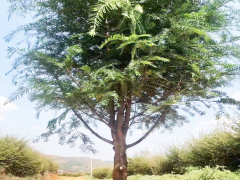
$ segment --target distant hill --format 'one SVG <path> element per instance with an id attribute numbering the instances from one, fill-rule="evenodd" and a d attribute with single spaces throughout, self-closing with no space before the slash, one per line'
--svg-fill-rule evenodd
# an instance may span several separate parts
<path id="1" fill-rule="evenodd" d="M 58 164 L 59 164 L 59 170 L 63 170 L 71 172 L 90 172 L 90 158 L 84 157 L 64 157 L 52 155 L 44 155 L 47 157 L 51 159 Z M 113 162 L 109 161 L 103 161 L 99 159 L 93 159 L 93 168 L 100 167 L 113 166 Z"/>

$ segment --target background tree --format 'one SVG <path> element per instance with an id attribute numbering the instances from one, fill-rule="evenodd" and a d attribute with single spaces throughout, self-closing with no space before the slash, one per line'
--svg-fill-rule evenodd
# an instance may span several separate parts
<path id="1" fill-rule="evenodd" d="M 220 113 L 224 111 L 223 104 L 239 104 L 234 100 L 230 98 L 223 92 L 219 91 L 220 87 L 227 86 L 238 74 L 238 47 L 235 42 L 239 39 L 230 33 L 229 29 L 238 30 L 237 21 L 237 13 L 229 4 L 230 0 L 199 1 L 189 0 L 172 1 L 168 0 L 143 0 L 139 1 L 123 0 L 78 0 L 38 0 L 34 1 L 26 0 L 9 0 L 11 3 L 9 16 L 15 13 L 22 15 L 34 12 L 36 21 L 20 27 L 6 37 L 6 41 L 10 41 L 17 32 L 24 31 L 26 35 L 26 39 L 34 37 L 36 40 L 34 46 L 28 49 L 9 48 L 9 56 L 18 53 L 13 69 L 14 74 L 13 83 L 21 82 L 18 91 L 9 98 L 11 102 L 26 93 L 29 94 L 30 100 L 37 102 L 37 117 L 43 109 L 62 110 L 61 115 L 49 121 L 48 126 L 48 131 L 41 136 L 46 139 L 54 133 L 59 133 L 61 142 L 73 143 L 79 137 L 83 142 L 83 149 L 93 150 L 92 143 L 87 135 L 77 129 L 83 125 L 96 136 L 100 139 L 112 145 L 115 152 L 113 178 L 115 180 L 122 180 L 127 178 L 127 161 L 126 150 L 139 143 L 149 135 L 154 129 L 162 127 L 170 128 L 176 125 L 180 125 L 186 121 L 186 117 L 180 114 L 183 110 L 191 115 L 197 113 L 203 115 L 200 104 L 208 107 L 218 108 Z M 147 128 L 148 132 L 137 141 L 130 144 L 125 144 L 128 131 L 143 127 Z M 106 139 L 92 129 L 91 124 L 104 123 L 111 131 L 112 140 Z M 68 115 L 72 116 L 64 121 Z"/>

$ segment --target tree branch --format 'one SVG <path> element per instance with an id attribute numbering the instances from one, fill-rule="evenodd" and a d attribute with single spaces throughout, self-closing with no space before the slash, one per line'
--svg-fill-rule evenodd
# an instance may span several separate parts
<path id="1" fill-rule="evenodd" d="M 120 104 L 120 106 L 118 108 L 118 112 L 117 116 L 116 125 L 117 135 L 119 139 L 120 136 L 121 138 L 123 134 L 122 130 L 123 124 L 123 120 L 124 114 L 125 104 L 124 97 L 121 97 Z"/>
<path id="2" fill-rule="evenodd" d="M 168 106 L 162 113 L 160 117 L 149 130 L 145 135 L 135 142 L 131 144 L 127 145 L 127 149 L 128 148 L 132 147 L 136 145 L 145 139 L 156 127 L 161 122 L 163 123 L 165 121 L 167 113 L 169 112 L 170 106 Z M 148 118 L 150 118 L 149 115 Z"/>
<path id="3" fill-rule="evenodd" d="M 116 138 L 115 122 L 116 124 L 115 119 L 115 111 L 114 104 L 114 100 L 112 97 L 109 102 L 109 112 L 110 118 L 109 116 L 110 122 L 109 120 L 109 125 L 111 128 L 111 134 L 113 141 L 116 141 L 117 137 Z"/>
<path id="4" fill-rule="evenodd" d="M 109 125 L 104 119 L 105 118 L 101 117 L 100 113 L 99 115 L 98 113 L 94 107 L 93 108 L 90 104 L 89 105 L 87 101 L 86 103 L 89 107 L 94 113 L 98 118 L 98 120 L 105 124 L 106 125 L 111 129 L 112 129 Z M 76 80 L 71 74 L 67 68 L 66 67 L 66 71 L 67 73 L 73 81 L 74 82 L 75 82 L 77 86 L 79 86 L 78 82 Z"/>
<path id="5" fill-rule="evenodd" d="M 103 122 L 105 124 L 110 128 L 111 128 L 107 122 L 102 118 L 104 117 L 101 117 L 100 113 L 99 115 L 95 108 L 89 105 L 88 105 L 92 111 L 93 113 L 94 111 L 94 113 L 99 119 L 99 121 Z"/>
<path id="6" fill-rule="evenodd" d="M 94 108 L 95 107 L 93 107 L 87 103 L 87 104 L 90 108 L 95 114 L 99 119 L 99 120 L 105 124 L 109 127 L 110 127 L 106 121 L 100 116 Z M 65 69 L 67 73 L 73 81 L 73 83 L 74 81 L 79 88 L 79 85 L 76 79 L 71 75 L 70 71 L 66 68 L 67 69 Z"/>
<path id="7" fill-rule="evenodd" d="M 159 105 L 157 103 L 161 101 L 163 101 L 167 99 L 171 94 L 171 92 L 165 92 L 163 96 L 160 98 L 153 104 L 151 105 Z M 129 120 L 132 120 L 140 116 L 142 116 L 149 110 L 147 109 L 145 110 L 140 113 L 139 113 L 136 115 L 130 118 L 132 119 Z"/>
<path id="8" fill-rule="evenodd" d="M 103 123 L 112 130 L 116 131 L 115 130 L 115 129 L 110 126 L 109 123 L 106 122 L 99 119 L 99 117 L 95 117 L 86 113 L 87 112 L 81 111 L 83 113 L 87 116 L 88 116 L 93 119 L 99 121 Z"/>
<path id="9" fill-rule="evenodd" d="M 129 128 L 130 117 L 131 113 L 131 102 L 132 104 L 131 95 L 128 99 L 127 97 L 126 103 L 127 102 L 125 106 L 126 106 L 125 109 L 126 109 L 125 116 L 125 120 L 123 126 L 123 133 L 126 137 L 127 132 Z"/>
<path id="10" fill-rule="evenodd" d="M 148 110 L 147 108 L 146 110 L 140 113 L 139 113 L 136 115 L 132 117 L 131 117 L 130 121 L 140 116 L 143 116 L 145 112 L 146 113 Z"/>
<path id="11" fill-rule="evenodd" d="M 76 79 L 73 77 L 68 69 L 69 68 L 65 68 L 66 71 L 69 76 L 73 81 L 73 83 L 74 81 L 76 85 L 79 86 L 79 85 Z"/>
<path id="12" fill-rule="evenodd" d="M 89 125 L 88 125 L 86 121 L 84 121 L 82 117 L 76 110 L 72 109 L 72 110 L 74 113 L 81 121 L 87 128 L 91 133 L 92 131 L 92 135 L 93 134 L 97 137 L 105 142 L 109 143 L 109 144 L 113 145 L 113 142 L 109 140 L 104 138 L 98 134 L 93 130 L 91 129 Z"/>
<path id="13" fill-rule="evenodd" d="M 87 112 L 81 111 L 83 113 L 87 116 L 88 116 L 93 119 L 99 121 L 100 121 L 98 117 L 94 117 L 94 115 L 89 115 Z M 101 120 L 101 122 L 102 122 L 102 121 Z"/>
<path id="14" fill-rule="evenodd" d="M 89 105 L 89 106 L 94 113 L 99 119 L 101 121 L 106 124 L 109 122 L 104 118 L 106 117 L 102 117 L 95 108 Z"/>

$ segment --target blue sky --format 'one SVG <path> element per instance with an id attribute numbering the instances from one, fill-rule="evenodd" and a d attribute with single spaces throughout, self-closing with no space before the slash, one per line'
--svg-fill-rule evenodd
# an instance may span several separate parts
<path id="1" fill-rule="evenodd" d="M 32 21 L 30 16 L 25 18 L 17 16 L 13 16 L 9 22 L 7 13 L 9 4 L 8 5 L 7 0 L 2 0 L 0 8 L 0 60 L 0 134 L 4 135 L 9 134 L 25 138 L 30 140 L 38 136 L 46 130 L 47 122 L 55 116 L 55 112 L 43 112 L 39 119 L 36 119 L 35 114 L 34 103 L 28 101 L 26 96 L 12 103 L 5 106 L 2 105 L 5 100 L 18 88 L 11 83 L 11 76 L 5 76 L 5 73 L 10 69 L 14 59 L 14 57 L 10 59 L 6 58 L 7 54 L 6 50 L 8 46 L 14 46 L 23 38 L 24 34 L 19 33 L 12 42 L 8 43 L 4 42 L 4 37 L 20 25 L 26 24 Z M 211 110 L 207 110 L 206 116 L 197 116 L 190 118 L 190 122 L 180 127 L 175 127 L 172 132 L 166 131 L 163 133 L 159 131 L 155 131 L 140 144 L 128 150 L 128 155 L 130 156 L 137 152 L 144 150 L 156 151 L 160 149 L 164 149 L 165 146 L 174 142 L 180 142 L 192 135 L 197 136 L 199 131 L 209 131 L 215 127 L 216 123 L 214 115 L 215 111 Z M 91 155 L 81 152 L 77 144 L 75 148 L 71 148 L 67 145 L 59 145 L 57 136 L 52 136 L 48 142 L 41 141 L 31 145 L 37 150 L 43 153 L 62 156 L 71 157 L 84 156 L 88 157 Z M 99 152 L 93 157 L 96 158 L 106 160 L 113 160 L 113 151 L 111 146 L 94 137 L 90 134 L 95 144 L 95 146 Z M 240 100 L 240 81 L 235 81 L 233 86 L 229 88 L 224 88 L 229 95 L 232 96 L 238 100 Z M 145 132 L 141 131 L 136 131 L 128 140 L 129 143 L 133 142 L 139 138 Z M 98 126 L 98 131 L 105 137 L 110 139 L 110 134 L 109 130 L 102 126 Z M 23 44 L 19 46 L 24 46 L 27 44 Z M 85 128 L 83 131 L 87 131 Z"/>

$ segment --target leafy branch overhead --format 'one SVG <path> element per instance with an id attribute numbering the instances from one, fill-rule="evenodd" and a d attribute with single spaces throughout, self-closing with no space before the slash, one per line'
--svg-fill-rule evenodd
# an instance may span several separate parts
<path id="1" fill-rule="evenodd" d="M 15 100 L 25 94 L 29 94 L 30 100 L 37 102 L 37 116 L 44 110 L 56 110 L 63 113 L 48 122 L 48 131 L 41 136 L 47 138 L 57 132 L 60 136 L 60 142 L 73 144 L 75 140 L 79 138 L 83 141 L 84 149 L 92 149 L 93 142 L 81 131 L 81 126 L 85 127 L 103 141 L 116 146 L 116 139 L 127 136 L 128 132 L 134 132 L 138 128 L 145 128 L 149 131 L 137 141 L 125 146 L 129 148 L 139 143 L 151 133 L 156 128 L 164 127 L 169 129 L 176 125 L 182 125 L 188 119 L 180 112 L 184 111 L 190 115 L 198 114 L 203 115 L 202 105 L 208 108 L 218 109 L 218 113 L 224 113 L 224 105 L 238 105 L 240 103 L 228 97 L 225 92 L 220 92 L 219 88 L 227 86 L 239 75 L 239 52 L 238 37 L 231 33 L 230 29 L 238 30 L 239 26 L 236 19 L 240 17 L 235 8 L 230 5 L 231 0 L 199 1 L 182 0 L 178 1 L 162 0 L 157 1 L 153 0 L 134 1 L 130 0 L 91 0 L 87 1 L 63 0 L 32 1 L 28 0 L 8 0 L 11 2 L 10 15 L 16 12 L 23 15 L 32 11 L 35 13 L 35 22 L 21 26 L 6 37 L 6 41 L 10 41 L 17 32 L 24 31 L 27 39 L 36 38 L 35 45 L 27 49 L 8 48 L 9 56 L 18 53 L 11 74 L 15 72 L 13 82 L 20 85 L 18 91 L 11 96 L 10 100 Z M 111 130 L 112 140 L 102 137 L 92 125 L 102 123 Z"/>

